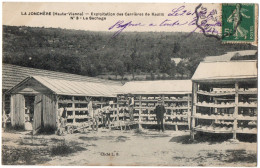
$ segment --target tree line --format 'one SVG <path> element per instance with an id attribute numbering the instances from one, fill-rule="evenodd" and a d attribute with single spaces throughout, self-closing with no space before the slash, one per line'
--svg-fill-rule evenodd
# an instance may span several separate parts
<path id="1" fill-rule="evenodd" d="M 169 79 L 182 78 L 190 78 L 195 71 L 199 63 L 203 60 L 205 56 L 212 56 L 221 55 L 229 51 L 256 49 L 256 47 L 249 44 L 222 44 L 218 39 L 205 37 L 203 34 L 195 33 L 151 32 L 124 32 L 115 38 L 112 38 L 113 34 L 108 32 L 97 32 L 77 30 L 71 30 L 56 28 L 45 28 L 18 26 L 3 26 L 3 62 L 6 63 L 29 67 L 71 73 L 95 77 L 99 75 L 112 74 L 118 76 L 121 81 L 126 74 L 131 74 L 133 80 L 137 74 L 146 74 L 152 77 L 149 79 L 154 79 L 154 74 L 165 74 Z M 170 58 L 180 58 L 183 60 L 177 64 Z"/>

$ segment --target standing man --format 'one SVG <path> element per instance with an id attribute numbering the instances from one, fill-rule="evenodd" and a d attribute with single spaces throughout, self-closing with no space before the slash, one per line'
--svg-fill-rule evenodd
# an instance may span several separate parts
<path id="1" fill-rule="evenodd" d="M 156 116 L 157 120 L 157 124 L 159 128 L 159 132 L 161 130 L 164 132 L 165 129 L 163 121 L 164 119 L 164 115 L 166 111 L 165 106 L 164 108 L 163 101 L 162 102 L 161 98 L 159 98 L 157 104 L 157 105 L 154 111 L 155 111 Z"/>
<path id="2" fill-rule="evenodd" d="M 107 106 L 103 107 L 103 111 L 105 115 L 105 119 L 104 124 L 105 127 L 110 129 L 111 128 L 110 121 L 111 123 L 110 118 L 111 112 L 110 114 L 111 106 L 112 102 L 109 102 L 109 104 Z"/>
<path id="3" fill-rule="evenodd" d="M 129 96 L 128 102 L 128 106 L 129 112 L 130 121 L 134 121 L 133 110 L 134 112 L 134 96 L 131 96 L 129 93 L 130 98 Z"/>

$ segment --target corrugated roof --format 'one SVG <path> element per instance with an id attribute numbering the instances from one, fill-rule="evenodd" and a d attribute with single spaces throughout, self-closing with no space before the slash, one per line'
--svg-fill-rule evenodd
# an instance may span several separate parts
<path id="1" fill-rule="evenodd" d="M 218 79 L 230 79 L 241 78 L 239 79 L 248 78 L 257 78 L 257 62 L 255 61 L 232 61 L 228 62 L 201 62 L 197 68 L 192 78 L 192 80 L 199 80 Z"/>
<path id="2" fill-rule="evenodd" d="M 26 78 L 30 76 L 45 76 L 49 78 L 56 79 L 68 80 L 73 81 L 91 82 L 98 83 L 103 83 L 107 85 L 117 85 L 121 86 L 123 85 L 119 82 L 102 79 L 80 75 L 65 73 L 53 71 L 38 69 L 8 64 L 2 64 L 2 89 L 9 89 L 16 85 L 22 81 Z"/>
<path id="3" fill-rule="evenodd" d="M 11 92 L 15 89 L 18 88 L 26 83 L 28 80 L 33 79 L 37 81 L 49 89 L 54 93 L 58 95 L 64 95 L 79 96 L 83 96 L 104 97 L 116 97 L 116 90 L 123 86 L 109 85 L 105 85 L 101 83 L 96 83 L 84 81 L 76 81 L 60 79 L 56 79 L 40 76 L 31 76 L 33 77 L 28 77 L 23 81 L 19 84 L 7 92 Z"/>
<path id="4" fill-rule="evenodd" d="M 118 94 L 129 94 L 127 93 L 136 94 L 187 94 L 192 92 L 192 84 L 191 80 L 161 80 L 157 81 L 141 81 L 127 82 L 118 92 Z"/>

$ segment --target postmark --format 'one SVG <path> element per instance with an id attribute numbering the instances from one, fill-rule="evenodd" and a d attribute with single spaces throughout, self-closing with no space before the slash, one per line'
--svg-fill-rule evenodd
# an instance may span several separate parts
<path id="1" fill-rule="evenodd" d="M 218 10 L 216 9 L 209 10 L 205 5 L 201 4 L 200 4 L 195 8 L 196 18 L 196 25 L 199 30 L 200 28 L 200 32 L 201 32 L 207 37 L 213 37 L 219 40 L 221 39 L 221 35 L 218 29 L 218 27 L 221 27 L 221 22 L 218 14 Z"/>
<path id="2" fill-rule="evenodd" d="M 256 38 L 255 11 L 255 4 L 241 4 L 238 3 L 234 4 L 222 4 L 222 42 L 229 42 L 234 43 L 238 42 L 245 43 L 250 43 L 255 42 L 257 37 Z"/>

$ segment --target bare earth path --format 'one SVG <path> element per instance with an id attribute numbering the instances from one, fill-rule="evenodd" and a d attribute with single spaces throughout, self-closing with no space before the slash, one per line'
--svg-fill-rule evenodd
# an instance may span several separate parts
<path id="1" fill-rule="evenodd" d="M 47 155 L 49 160 L 40 164 L 47 165 L 159 165 L 182 166 L 256 166 L 257 143 L 244 142 L 232 143 L 227 141 L 214 143 L 208 142 L 201 142 L 182 144 L 188 140 L 189 132 L 185 132 L 181 131 L 177 132 L 173 131 L 167 131 L 164 133 L 160 133 L 156 131 L 150 131 L 146 130 L 140 133 L 133 130 L 129 131 L 123 131 L 115 130 L 111 131 L 102 129 L 97 132 L 89 131 L 85 133 L 81 133 L 69 134 L 62 137 L 59 137 L 55 135 L 41 135 L 41 138 L 46 139 L 54 139 L 56 138 L 63 139 L 67 142 L 74 142 L 86 149 L 66 156 L 57 156 Z M 26 144 L 19 143 L 21 136 L 16 134 L 6 133 L 2 133 L 3 145 L 7 145 L 15 146 L 18 148 Z M 49 142 L 46 146 L 50 146 Z"/>

